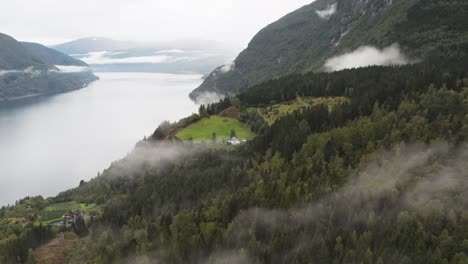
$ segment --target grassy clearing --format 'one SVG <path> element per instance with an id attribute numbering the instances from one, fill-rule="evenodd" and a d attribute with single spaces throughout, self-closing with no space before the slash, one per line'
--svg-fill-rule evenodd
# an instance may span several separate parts
<path id="1" fill-rule="evenodd" d="M 69 211 L 75 211 L 79 210 L 83 212 L 87 212 L 95 210 L 98 210 L 98 208 L 95 204 L 91 204 L 87 205 L 78 203 L 73 201 L 74 202 L 70 202 L 50 205 L 45 208 L 38 213 L 38 217 L 36 223 L 41 223 L 45 224 L 56 221 L 61 220 L 64 214 Z"/>
<path id="2" fill-rule="evenodd" d="M 339 103 L 342 103 L 348 100 L 346 97 L 322 97 L 318 98 L 308 97 L 299 97 L 292 101 L 277 104 L 263 108 L 253 108 L 250 110 L 256 111 L 262 116 L 269 125 L 273 124 L 278 119 L 297 110 L 322 104 L 326 104 L 331 111 L 335 105 Z"/>
<path id="3" fill-rule="evenodd" d="M 231 118 L 226 118 L 218 116 L 212 116 L 209 118 L 205 118 L 193 124 L 192 124 L 178 132 L 176 135 L 179 139 L 183 141 L 188 141 L 191 137 L 194 142 L 209 141 L 212 139 L 213 132 L 216 133 L 217 142 L 221 142 L 226 141 L 230 138 L 231 130 L 234 130 L 238 139 L 243 140 L 248 140 L 252 139 L 255 135 L 251 130 L 249 126 L 235 119 Z"/>

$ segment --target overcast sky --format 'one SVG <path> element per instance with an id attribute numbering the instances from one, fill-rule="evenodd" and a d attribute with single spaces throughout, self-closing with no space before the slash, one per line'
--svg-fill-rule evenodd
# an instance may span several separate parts
<path id="1" fill-rule="evenodd" d="M 215 40 L 230 43 L 236 45 L 246 46 L 251 38 L 263 27 L 290 12 L 302 6 L 313 2 L 313 0 L 1 0 L 0 31 L 10 35 L 19 40 L 40 42 L 46 44 L 54 44 L 78 38 L 93 36 L 107 37 L 123 40 L 138 40 L 145 41 L 174 40 L 188 38 L 198 38 L 206 40 Z"/>

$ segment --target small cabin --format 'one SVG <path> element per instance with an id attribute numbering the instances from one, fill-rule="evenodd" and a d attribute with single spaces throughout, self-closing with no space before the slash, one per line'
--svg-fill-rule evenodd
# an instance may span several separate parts
<path id="1" fill-rule="evenodd" d="M 241 144 L 241 141 L 235 137 L 232 137 L 231 139 L 227 141 L 228 144 L 233 145 L 237 145 Z"/>

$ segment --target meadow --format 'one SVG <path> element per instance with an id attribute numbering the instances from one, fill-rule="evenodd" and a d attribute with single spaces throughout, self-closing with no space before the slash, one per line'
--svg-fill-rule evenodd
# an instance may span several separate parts
<path id="1" fill-rule="evenodd" d="M 49 223 L 57 221 L 62 220 L 63 215 L 69 211 L 75 212 L 78 210 L 82 212 L 87 212 L 95 210 L 97 211 L 97 207 L 95 204 L 91 204 L 87 205 L 83 203 L 78 203 L 73 201 L 69 202 L 50 205 L 39 211 L 36 223 Z"/>
<path id="2" fill-rule="evenodd" d="M 240 140 L 248 140 L 252 139 L 255 135 L 251 130 L 249 126 L 235 119 L 231 118 L 226 118 L 218 116 L 210 116 L 188 126 L 180 131 L 176 134 L 177 138 L 183 141 L 189 141 L 191 138 L 194 142 L 211 141 L 212 139 L 213 133 L 216 133 L 216 138 L 217 142 L 224 142 L 230 139 L 231 134 L 231 130 L 234 130 L 236 137 Z"/>
<path id="3" fill-rule="evenodd" d="M 281 117 L 285 116 L 294 112 L 294 111 L 322 104 L 326 104 L 331 112 L 336 104 L 342 103 L 348 100 L 346 97 L 298 97 L 294 100 L 277 104 L 262 108 L 250 108 L 249 111 L 256 111 L 263 117 L 266 122 L 270 125 L 277 121 Z"/>

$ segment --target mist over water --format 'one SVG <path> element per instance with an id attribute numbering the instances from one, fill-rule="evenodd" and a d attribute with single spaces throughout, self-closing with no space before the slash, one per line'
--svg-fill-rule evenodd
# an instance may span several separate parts
<path id="1" fill-rule="evenodd" d="M 0 104 L 0 207 L 26 196 L 42 195 L 48 197 L 70 188 L 78 186 L 80 180 L 88 180 L 107 167 L 114 161 L 123 157 L 134 147 L 135 143 L 145 136 L 149 136 L 164 119 L 174 121 L 197 111 L 197 106 L 188 98 L 188 94 L 202 82 L 201 75 L 186 75 L 147 73 L 98 73 L 100 80 L 83 89 L 62 94 L 23 101 Z"/>

